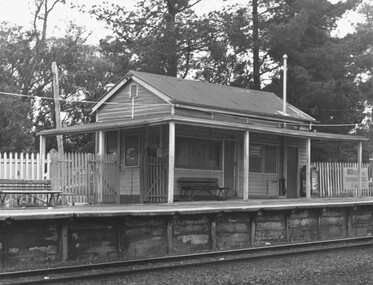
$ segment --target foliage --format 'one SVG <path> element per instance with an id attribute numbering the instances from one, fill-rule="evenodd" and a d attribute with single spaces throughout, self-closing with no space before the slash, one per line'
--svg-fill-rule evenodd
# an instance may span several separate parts
<path id="1" fill-rule="evenodd" d="M 101 48 L 105 51 L 115 51 L 115 53 L 120 54 L 126 58 L 130 58 L 130 64 L 131 68 L 154 73 L 165 74 L 172 76 L 177 76 L 178 72 L 184 77 L 188 74 L 191 62 L 194 52 L 201 49 L 199 38 L 202 35 L 197 33 L 200 24 L 198 18 L 191 8 L 202 0 L 158 0 L 154 1 L 146 0 L 139 0 L 136 7 L 136 11 L 127 11 L 125 7 L 121 5 L 110 5 L 94 6 L 88 11 L 99 19 L 105 21 L 118 37 L 114 38 L 107 38 L 101 41 Z"/>
<path id="2" fill-rule="evenodd" d="M 363 110 L 373 102 L 373 81 L 372 77 L 373 55 L 373 42 L 372 5 L 365 4 L 361 9 L 366 21 L 358 25 L 355 33 L 339 38 L 333 34 L 337 21 L 347 12 L 356 8 L 364 0 L 350 0 L 333 3 L 326 0 L 248 0 L 246 6 L 231 6 L 221 11 L 215 11 L 199 17 L 194 10 L 198 3 L 205 0 L 139 0 L 134 11 L 127 10 L 125 5 L 104 4 L 90 8 L 79 7 L 102 21 L 114 32 L 114 36 L 101 39 L 99 47 L 86 45 L 86 30 L 72 25 L 68 27 L 65 35 L 60 38 L 46 38 L 49 14 L 61 0 L 35 0 L 34 24 L 27 30 L 6 24 L 0 26 L 0 91 L 9 91 L 35 96 L 53 98 L 52 88 L 51 63 L 56 61 L 59 71 L 61 96 L 64 126 L 93 120 L 87 114 L 88 105 L 71 101 L 96 100 L 105 92 L 106 83 L 115 83 L 130 69 L 182 77 L 191 77 L 215 83 L 257 89 L 263 88 L 282 96 L 282 56 L 286 53 L 288 57 L 288 97 L 289 102 L 315 118 L 323 124 L 334 125 L 314 128 L 318 131 L 344 133 L 355 132 L 371 134 L 371 128 L 356 129 L 355 124 L 360 124 L 366 115 Z M 6 97 L 0 103 L 9 120 L 18 120 L 18 132 L 9 132 L 14 138 L 5 139 L 4 133 L 10 125 L 5 119 L 0 124 L 1 140 L 12 142 L 25 141 L 24 145 L 16 144 L 19 150 L 34 146 L 31 134 L 55 126 L 53 100 L 22 98 L 14 99 Z M 320 155 L 314 160 L 352 159 L 356 152 L 350 145 L 314 144 Z M 93 137 L 69 137 L 65 139 L 67 149 L 76 150 L 91 144 Z M 23 111 L 23 116 L 17 117 L 11 112 L 15 107 Z M 336 128 L 335 123 L 344 125 Z"/>
<path id="3" fill-rule="evenodd" d="M 27 97 L 4 98 L 1 102 L 2 116 L 6 116 L 7 120 L 2 120 L 0 124 L 1 137 L 5 144 L 1 144 L 0 150 L 13 150 L 21 151 L 29 149 L 38 149 L 38 141 L 35 136 L 38 131 L 55 127 L 55 114 L 53 97 L 51 68 L 52 62 L 56 62 L 59 70 L 59 87 L 60 91 L 63 125 L 72 125 L 91 120 L 87 113 L 91 104 L 74 102 L 83 100 L 94 101 L 105 93 L 105 85 L 119 79 L 113 68 L 115 64 L 100 54 L 98 48 L 85 44 L 85 31 L 81 28 L 71 25 L 63 38 L 52 38 L 46 39 L 43 48 L 39 50 L 39 61 L 34 70 L 32 78 L 25 89 L 27 79 L 25 74 L 29 74 L 33 45 L 33 34 L 20 28 L 4 24 L 0 32 L 0 72 L 1 76 L 0 83 L 1 91 L 8 91 L 14 93 L 26 92 Z M 90 144 L 86 137 L 78 137 L 65 140 L 66 148 L 75 150 L 79 147 L 83 147 L 82 142 Z M 48 140 L 47 149 L 56 148 L 55 140 Z M 47 99 L 36 99 L 40 97 Z"/>

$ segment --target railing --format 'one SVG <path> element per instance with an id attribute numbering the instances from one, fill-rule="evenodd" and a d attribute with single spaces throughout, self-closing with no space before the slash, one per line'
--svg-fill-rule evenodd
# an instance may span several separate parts
<path id="1" fill-rule="evenodd" d="M 312 163 L 312 166 L 316 168 L 316 172 L 318 176 L 318 185 L 320 197 L 348 197 L 369 196 L 373 196 L 372 173 L 373 167 L 369 164 L 362 164 L 362 173 L 361 192 L 359 189 L 359 184 L 357 171 L 358 167 L 357 163 L 324 162 L 326 163 Z M 349 176 L 348 171 L 354 172 Z"/>

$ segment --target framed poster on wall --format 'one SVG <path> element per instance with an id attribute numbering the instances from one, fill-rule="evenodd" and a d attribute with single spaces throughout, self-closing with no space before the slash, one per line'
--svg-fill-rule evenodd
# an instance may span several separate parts
<path id="1" fill-rule="evenodd" d="M 124 143 L 125 145 L 125 166 L 135 167 L 139 165 L 139 135 L 127 135 L 126 134 Z"/>

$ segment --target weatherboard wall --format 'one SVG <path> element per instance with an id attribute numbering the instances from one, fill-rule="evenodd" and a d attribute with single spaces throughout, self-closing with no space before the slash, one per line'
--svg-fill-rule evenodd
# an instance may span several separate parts
<path id="1" fill-rule="evenodd" d="M 98 121 L 103 122 L 111 122 L 127 120 L 131 120 L 132 116 L 132 100 L 130 97 L 130 86 L 134 84 L 138 85 L 138 96 L 134 100 L 135 104 L 134 111 L 134 118 L 142 117 L 147 118 L 150 116 L 161 116 L 170 114 L 171 110 L 171 106 L 141 85 L 138 84 L 132 80 L 131 80 L 126 84 L 115 94 L 107 101 L 110 104 L 104 104 L 98 111 Z"/>
<path id="2" fill-rule="evenodd" d="M 120 191 L 121 203 L 136 203 L 141 202 L 141 197 L 144 185 L 142 183 L 142 168 L 145 152 L 157 152 L 164 156 L 168 155 L 168 126 L 160 125 L 146 128 L 142 128 L 120 131 L 119 150 L 120 148 Z M 280 184 L 270 185 L 271 181 L 277 181 L 284 176 L 283 169 L 284 165 L 283 156 L 283 149 L 289 146 L 296 146 L 299 150 L 299 154 L 298 173 L 295 174 L 298 180 L 298 187 L 300 190 L 299 174 L 306 161 L 306 143 L 304 139 L 291 138 L 250 132 L 250 143 L 268 144 L 277 146 L 277 160 L 276 173 L 249 173 L 249 197 L 273 197 L 280 196 L 279 190 Z M 176 136 L 183 138 L 191 138 L 212 139 L 220 142 L 223 147 L 225 139 L 237 142 L 236 147 L 237 158 L 236 173 L 236 189 L 231 189 L 229 196 L 243 198 L 243 180 L 244 174 L 243 169 L 243 132 L 238 131 L 183 125 L 176 125 Z M 211 170 L 176 167 L 174 184 L 175 194 L 175 200 L 178 200 L 180 195 L 180 186 L 178 182 L 180 177 L 205 177 L 218 178 L 221 186 L 226 186 L 224 183 L 224 168 L 222 164 L 222 169 Z M 139 153 L 139 165 L 129 167 L 124 164 L 125 156 L 125 146 L 124 139 L 126 135 L 139 135 L 140 140 Z M 222 160 L 224 157 L 224 147 L 222 148 Z"/>

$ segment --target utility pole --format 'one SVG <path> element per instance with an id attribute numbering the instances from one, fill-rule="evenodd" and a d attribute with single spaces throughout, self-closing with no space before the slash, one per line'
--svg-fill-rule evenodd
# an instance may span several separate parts
<path id="1" fill-rule="evenodd" d="M 56 62 L 52 62 L 52 66 L 53 84 L 54 97 L 55 109 L 55 113 L 56 127 L 57 129 L 61 128 L 61 120 L 60 115 L 61 109 L 60 104 L 59 85 L 58 76 L 58 72 Z M 63 140 L 62 135 L 57 135 L 56 140 L 57 138 L 57 144 L 58 152 L 60 153 L 64 153 L 63 144 Z"/>

